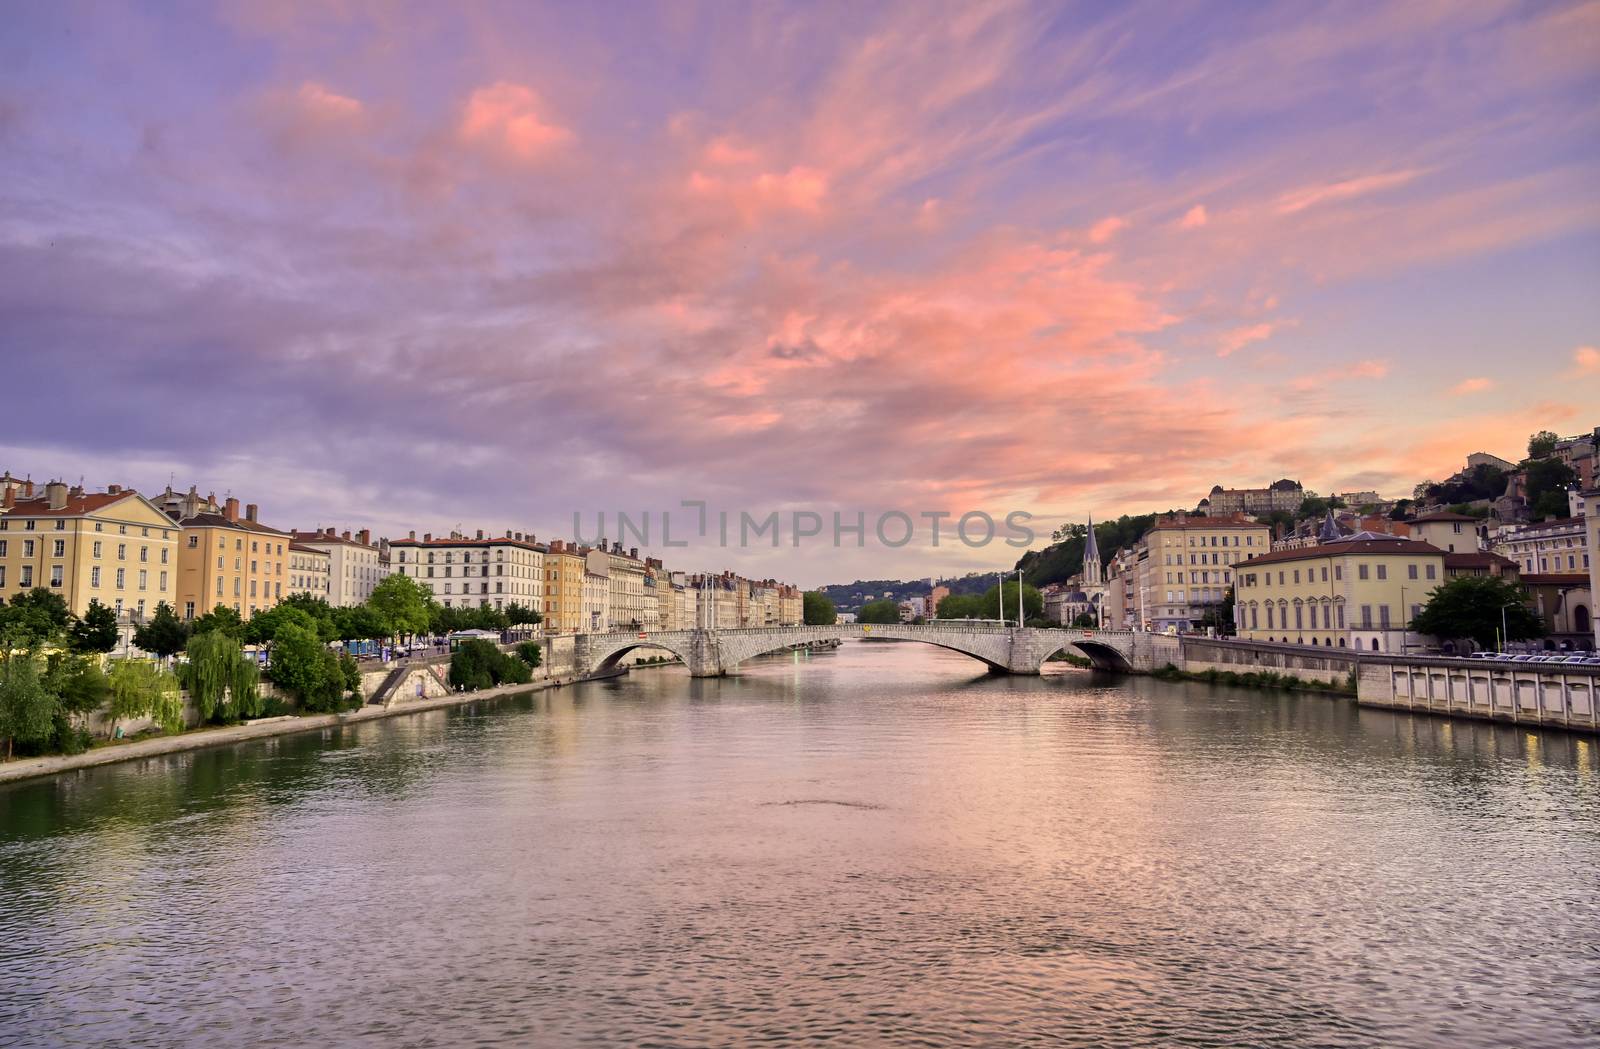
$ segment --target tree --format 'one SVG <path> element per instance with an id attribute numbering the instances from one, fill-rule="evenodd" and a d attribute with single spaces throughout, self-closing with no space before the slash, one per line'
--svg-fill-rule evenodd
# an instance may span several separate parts
<path id="1" fill-rule="evenodd" d="M 213 610 L 195 619 L 190 625 L 192 634 L 199 634 L 220 631 L 238 640 L 244 637 L 244 621 L 238 612 L 227 606 L 219 603 Z"/>
<path id="2" fill-rule="evenodd" d="M 236 717 L 249 717 L 257 713 L 259 704 L 258 673 L 255 662 L 244 655 L 237 640 L 220 630 L 190 637 L 187 647 L 188 660 L 185 681 L 202 723 L 208 721 L 222 708 L 231 706 Z"/>
<path id="3" fill-rule="evenodd" d="M 74 651 L 82 653 L 108 653 L 116 646 L 119 636 L 117 618 L 114 610 L 95 599 L 91 599 L 84 616 L 71 622 L 68 628 L 69 643 Z"/>
<path id="4" fill-rule="evenodd" d="M 471 691 L 490 688 L 503 683 L 521 684 L 531 681 L 531 666 L 526 661 L 508 656 L 492 643 L 481 639 L 472 639 L 460 643 L 452 655 L 449 673 L 450 684 L 460 690 Z"/>
<path id="5" fill-rule="evenodd" d="M 1526 497 L 1534 516 L 1541 519 L 1568 517 L 1569 509 L 1567 487 L 1577 479 L 1576 473 L 1567 465 L 1554 458 L 1547 458 L 1528 462 L 1524 465 Z"/>
<path id="6" fill-rule="evenodd" d="M 187 630 L 170 605 L 163 601 L 158 604 L 149 622 L 136 629 L 133 636 L 134 644 L 142 650 L 166 659 L 183 650 L 187 639 Z"/>
<path id="7" fill-rule="evenodd" d="M 1073 620 L 1071 624 L 1072 627 L 1082 629 L 1093 629 L 1098 625 L 1094 613 L 1084 612 L 1077 615 Z"/>
<path id="8" fill-rule="evenodd" d="M 539 667 L 542 662 L 542 647 L 540 643 L 535 641 L 525 641 L 516 646 L 516 654 L 530 669 Z"/>
<path id="9" fill-rule="evenodd" d="M 108 711 L 112 728 L 121 720 L 149 716 L 163 727 L 164 732 L 175 733 L 183 729 L 183 704 L 177 680 L 171 672 L 159 668 L 153 661 L 145 659 L 125 659 L 112 661 L 108 678 L 112 695 Z"/>
<path id="10" fill-rule="evenodd" d="M 900 622 L 899 608 L 896 602 L 888 599 L 882 599 L 866 603 L 858 612 L 858 622 L 874 624 L 892 624 Z"/>
<path id="11" fill-rule="evenodd" d="M 997 595 L 996 588 L 991 587 L 983 596 L 983 607 L 995 609 L 996 617 L 1014 621 L 1017 613 L 1017 582 L 1013 579 L 1005 582 L 999 593 L 1003 594 L 1004 615 L 1000 614 L 999 607 L 1001 602 Z M 1035 587 L 1024 584 L 1022 592 L 1024 621 L 1042 617 L 1044 604 L 1042 593 Z"/>
<path id="12" fill-rule="evenodd" d="M 336 639 L 336 632 L 331 619 L 319 620 L 301 604 L 281 603 L 273 607 L 256 612 L 244 623 L 243 640 L 246 644 L 271 646 L 286 626 L 292 625 L 301 629 L 318 641 L 325 642 Z"/>
<path id="13" fill-rule="evenodd" d="M 388 622 L 378 611 L 369 605 L 335 608 L 332 613 L 336 638 L 343 641 L 374 640 L 391 636 Z"/>
<path id="14" fill-rule="evenodd" d="M 386 577 L 376 585 L 367 603 L 384 622 L 390 637 L 412 636 L 427 632 L 430 626 L 430 594 L 423 586 L 405 575 L 395 574 Z"/>
<path id="15" fill-rule="evenodd" d="M 1528 458 L 1534 460 L 1546 458 L 1554 453 L 1559 437 L 1556 433 L 1548 430 L 1542 430 L 1530 436 L 1528 446 Z"/>
<path id="16" fill-rule="evenodd" d="M 1526 604 L 1526 596 L 1518 586 L 1500 577 L 1484 576 L 1462 576 L 1433 589 L 1427 604 L 1409 625 L 1411 629 L 1444 640 L 1469 638 L 1483 648 L 1501 632 L 1503 611 L 1507 640 L 1519 640 L 1543 636 L 1545 630 L 1541 619 Z"/>
<path id="17" fill-rule="evenodd" d="M 513 601 L 505 607 L 505 618 L 509 627 L 528 626 L 538 625 L 542 620 L 542 614 L 536 610 Z"/>
<path id="18" fill-rule="evenodd" d="M 48 589 L 40 587 L 15 596 L 9 606 L 0 607 L 0 634 L 11 647 L 33 650 L 60 636 L 70 621 L 70 613 L 62 597 Z"/>
<path id="19" fill-rule="evenodd" d="M 836 605 L 827 596 L 819 592 L 804 592 L 803 597 L 803 621 L 805 625 L 833 625 L 837 619 Z"/>
<path id="20" fill-rule="evenodd" d="M 46 689 L 40 675 L 37 660 L 32 654 L 22 654 L 7 659 L 0 666 L 0 737 L 6 740 L 8 760 L 12 755 L 16 743 L 36 743 L 47 738 L 53 733 L 57 699 Z"/>
<path id="21" fill-rule="evenodd" d="M 335 711 L 343 707 L 348 689 L 347 673 L 340 660 L 319 638 L 312 626 L 293 618 L 282 623 L 271 643 L 270 677 L 273 682 L 295 697 L 303 710 L 312 712 Z M 300 616 L 308 618 L 303 611 L 296 609 Z"/>

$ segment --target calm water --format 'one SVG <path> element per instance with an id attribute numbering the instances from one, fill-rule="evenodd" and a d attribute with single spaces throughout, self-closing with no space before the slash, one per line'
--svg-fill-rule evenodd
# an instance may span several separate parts
<path id="1" fill-rule="evenodd" d="M 1600 1043 L 1600 763 L 1591 739 L 1353 710 L 1346 702 L 1069 673 L 1038 680 L 974 677 L 975 662 L 923 646 L 850 644 L 835 653 L 754 663 L 735 679 L 693 682 L 677 669 L 460 710 L 78 773 L 0 790 L 0 1043 L 32 1045 L 840 1044 L 943 1045 L 1562 1046 Z"/>

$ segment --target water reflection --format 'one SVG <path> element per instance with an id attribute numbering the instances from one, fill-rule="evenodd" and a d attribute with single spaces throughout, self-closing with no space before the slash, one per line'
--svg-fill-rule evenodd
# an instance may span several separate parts
<path id="1" fill-rule="evenodd" d="M 765 661 L 736 678 L 697 681 L 672 668 L 494 703 L 88 771 L 0 790 L 0 1029 L 22 1044 L 508 1043 L 1065 1044 L 1570 1045 L 1600 1025 L 1595 869 L 1600 856 L 1600 791 L 1593 742 L 1580 737 L 1358 709 L 1341 700 L 1065 672 L 1041 679 L 990 678 L 960 656 L 910 645 L 863 645 Z"/>

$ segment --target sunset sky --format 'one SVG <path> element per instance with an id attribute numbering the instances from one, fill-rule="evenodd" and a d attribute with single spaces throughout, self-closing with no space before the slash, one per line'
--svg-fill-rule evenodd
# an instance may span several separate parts
<path id="1" fill-rule="evenodd" d="M 233 491 L 278 527 L 531 530 L 548 539 L 571 532 L 573 513 L 676 509 L 683 498 L 746 511 L 1029 510 L 1041 525 L 1192 505 L 1215 483 L 1254 487 L 1288 475 L 1321 492 L 1374 487 L 1391 497 L 1452 471 L 1475 449 L 1517 458 L 1533 430 L 1582 431 L 1600 421 L 1600 3 L 1290 4 L 366 4 L 337 4 L 8 4 L 0 62 L 0 470 L 88 483 Z M 906 548 L 669 551 L 669 565 L 775 574 L 808 585 L 865 576 L 924 576 L 1011 563 L 1014 549 Z"/>

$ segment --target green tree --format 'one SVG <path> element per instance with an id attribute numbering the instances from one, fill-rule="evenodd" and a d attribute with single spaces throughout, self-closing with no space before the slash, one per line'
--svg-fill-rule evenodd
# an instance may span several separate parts
<path id="1" fill-rule="evenodd" d="M 25 653 L 8 657 L 0 666 L 0 737 L 6 740 L 8 761 L 17 743 L 29 744 L 46 740 L 54 732 L 54 720 L 58 707 L 57 700 L 44 685 L 39 671 L 38 660 L 31 654 Z"/>
<path id="2" fill-rule="evenodd" d="M 296 626 L 320 642 L 336 640 L 336 632 L 331 617 L 325 620 L 319 619 L 299 603 L 281 603 L 270 608 L 258 611 L 244 623 L 243 640 L 246 644 L 272 646 L 284 627 L 291 625 Z"/>
<path id="3" fill-rule="evenodd" d="M 1527 500 L 1534 517 L 1541 519 L 1564 518 L 1570 513 L 1566 487 L 1577 480 L 1577 475 L 1569 466 L 1554 458 L 1548 458 L 1528 462 L 1524 465 Z"/>
<path id="4" fill-rule="evenodd" d="M 183 650 L 189 633 L 170 605 L 163 601 L 158 604 L 150 620 L 135 630 L 133 637 L 134 644 L 140 649 L 166 659 Z"/>
<path id="5" fill-rule="evenodd" d="M 431 598 L 428 590 L 408 576 L 394 574 L 386 577 L 377 584 L 367 602 L 383 621 L 390 637 L 413 636 L 427 632 L 430 626 Z"/>
<path id="6" fill-rule="evenodd" d="M 1005 582 L 999 592 L 992 586 L 983 596 L 982 607 L 995 610 L 995 617 L 1015 622 L 1017 606 L 1017 582 L 1013 579 Z M 1040 590 L 1024 583 L 1022 593 L 1024 616 L 1025 620 L 1032 620 L 1043 616 L 1044 601 Z M 996 597 L 997 593 L 1003 593 L 1004 616 L 1000 615 L 1000 600 Z"/>
<path id="7" fill-rule="evenodd" d="M 177 733 L 183 729 L 183 703 L 178 683 L 174 675 L 146 659 L 123 659 L 111 661 L 108 677 L 111 693 L 108 712 L 113 730 L 119 721 L 142 717 L 152 718 L 168 733 Z"/>
<path id="8" fill-rule="evenodd" d="M 542 615 L 539 611 L 516 602 L 512 602 L 505 607 L 505 615 L 508 626 L 514 628 L 521 626 L 534 626 L 542 622 Z"/>
<path id="9" fill-rule="evenodd" d="M 866 603 L 858 612 L 858 621 L 862 623 L 875 624 L 894 624 L 900 622 L 899 608 L 897 603 L 889 599 L 882 599 Z"/>
<path id="10" fill-rule="evenodd" d="M 998 605 L 991 595 L 985 607 L 985 595 L 977 593 L 967 594 L 951 594 L 941 600 L 936 611 L 936 618 L 942 620 L 959 620 L 963 619 L 998 618 Z M 986 606 L 988 611 L 987 617 L 983 614 Z"/>
<path id="11" fill-rule="evenodd" d="M 1530 436 L 1528 446 L 1528 458 L 1535 460 L 1546 458 L 1554 453 L 1559 437 L 1556 433 L 1548 430 L 1542 430 Z"/>
<path id="12" fill-rule="evenodd" d="M 803 622 L 807 625 L 833 625 L 837 619 L 836 605 L 827 596 L 819 592 L 804 592 L 803 597 Z"/>
<path id="13" fill-rule="evenodd" d="M 542 662 L 542 647 L 540 643 L 535 641 L 525 641 L 516 646 L 516 654 L 530 669 L 539 667 Z"/>
<path id="14" fill-rule="evenodd" d="M 1093 613 L 1085 612 L 1077 615 L 1073 620 L 1071 624 L 1072 627 L 1082 629 L 1094 629 L 1097 625 L 1097 620 Z"/>
<path id="15" fill-rule="evenodd" d="M 292 618 L 283 622 L 271 642 L 270 676 L 273 682 L 295 697 L 302 709 L 309 712 L 336 711 L 343 708 L 348 685 L 346 674 L 339 657 L 329 650 L 315 631 L 315 625 Z M 295 609 L 301 618 L 310 619 L 302 610 Z"/>
<path id="16" fill-rule="evenodd" d="M 9 606 L 0 607 L 0 638 L 5 638 L 11 647 L 33 650 L 61 636 L 70 621 L 70 613 L 62 597 L 48 589 L 40 587 L 14 596 Z"/>
<path id="17" fill-rule="evenodd" d="M 1451 580 L 1430 592 L 1428 603 L 1409 625 L 1411 629 L 1444 640 L 1471 638 L 1479 647 L 1485 647 L 1500 634 L 1503 609 L 1507 640 L 1521 640 L 1543 636 L 1545 630 L 1542 621 L 1526 604 L 1526 596 L 1519 586 L 1499 577 L 1485 576 L 1464 576 Z"/>
<path id="18" fill-rule="evenodd" d="M 119 636 L 117 618 L 114 610 L 92 598 L 83 617 L 73 620 L 68 628 L 69 643 L 74 651 L 82 653 L 108 653 L 116 646 Z"/>
<path id="19" fill-rule="evenodd" d="M 364 604 L 352 607 L 343 607 L 333 610 L 332 618 L 335 625 L 336 638 L 343 641 L 374 640 L 389 637 L 391 633 L 388 623 L 380 613 L 369 605 Z"/>
<path id="20" fill-rule="evenodd" d="M 242 640 L 245 633 L 243 620 L 238 612 L 227 606 L 219 603 L 213 610 L 198 617 L 190 624 L 192 635 L 220 631 L 238 640 Z"/>
<path id="21" fill-rule="evenodd" d="M 44 681 L 47 689 L 55 695 L 62 710 L 75 715 L 88 713 L 102 707 L 110 698 L 109 681 L 100 667 L 98 658 L 64 653 L 55 653 L 48 658 Z"/>
<path id="22" fill-rule="evenodd" d="M 220 629 L 191 637 L 187 646 L 188 661 L 184 680 L 202 722 L 209 721 L 224 708 L 230 708 L 235 717 L 250 717 L 256 713 L 259 701 L 258 674 L 254 661 L 244 655 L 237 640 Z"/>

